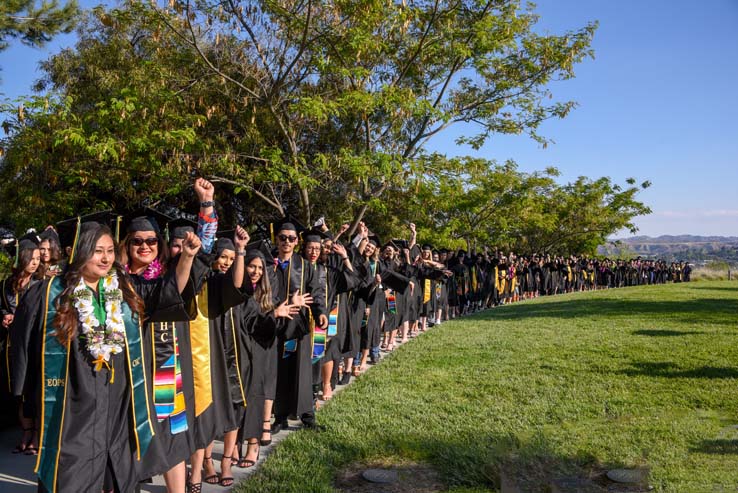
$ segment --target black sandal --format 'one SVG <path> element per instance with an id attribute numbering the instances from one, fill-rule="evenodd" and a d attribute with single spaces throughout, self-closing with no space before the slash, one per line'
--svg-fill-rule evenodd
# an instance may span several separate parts
<path id="1" fill-rule="evenodd" d="M 271 444 L 272 443 L 271 434 L 271 421 L 269 420 L 264 420 L 263 423 L 269 423 L 270 425 L 269 427 L 265 428 L 263 426 L 262 432 L 262 436 L 265 432 L 270 434 L 270 439 L 268 440 L 259 439 L 259 444 L 262 446 L 267 446 Z"/>
<path id="2" fill-rule="evenodd" d="M 230 476 L 231 477 L 221 476 L 220 479 L 217 484 L 224 487 L 228 487 L 233 485 L 234 481 L 234 477 Z M 232 461 L 232 456 L 222 456 L 222 459 Z"/>
<path id="3" fill-rule="evenodd" d="M 216 471 L 216 474 L 205 477 L 203 480 L 205 482 L 212 485 L 216 485 L 219 484 L 220 480 L 219 476 Z M 204 461 L 213 461 L 212 457 L 204 457 Z"/>
<path id="4" fill-rule="evenodd" d="M 186 492 L 189 493 L 202 493 L 202 483 L 194 483 L 187 481 L 186 484 Z"/>
<path id="5" fill-rule="evenodd" d="M 259 459 L 261 447 L 260 446 L 260 442 L 247 442 L 247 450 L 246 455 L 248 455 L 248 445 L 256 445 L 260 448 L 257 449 L 257 456 L 256 460 L 246 459 L 244 456 L 239 462 L 238 467 L 243 468 L 247 468 L 255 466 Z"/>

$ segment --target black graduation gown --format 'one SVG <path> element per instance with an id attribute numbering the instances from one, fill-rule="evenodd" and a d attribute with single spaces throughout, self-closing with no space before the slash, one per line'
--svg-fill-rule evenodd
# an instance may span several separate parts
<path id="1" fill-rule="evenodd" d="M 241 436 L 247 438 L 261 437 L 263 427 L 263 418 L 264 400 L 269 399 L 274 399 L 277 375 L 276 345 L 277 335 L 284 330 L 287 322 L 275 318 L 273 311 L 263 313 L 255 299 L 249 295 L 246 301 L 236 309 L 239 316 L 239 331 L 244 341 L 248 363 L 242 366 L 242 380 L 246 388 L 246 400 L 247 404 L 241 426 Z"/>
<path id="2" fill-rule="evenodd" d="M 129 379 L 129 363 L 125 351 L 110 357 L 111 371 L 106 368 L 96 372 L 82 340 L 77 336 L 70 343 L 67 359 L 68 379 L 65 383 L 65 401 L 61 432 L 57 471 L 57 491 L 99 493 L 109 478 L 108 487 L 114 486 L 116 491 L 131 492 L 140 479 L 135 464 L 137 454 L 131 412 L 131 383 Z M 46 280 L 27 293 L 29 297 L 15 316 L 25 326 L 30 327 L 25 340 L 18 340 L 19 345 L 27 344 L 35 354 L 40 354 L 44 337 L 43 326 L 48 304 L 56 300 L 46 300 L 46 287 L 51 280 Z M 168 276 L 159 280 L 142 283 L 134 282 L 137 292 L 146 305 L 147 316 L 154 316 L 157 312 L 168 313 L 180 311 L 183 307 L 174 276 Z M 26 379 L 40 374 L 40 368 L 19 367 L 14 368 L 14 393 L 18 394 L 27 383 Z M 147 352 L 143 352 L 142 364 L 146 365 Z M 151 414 L 152 427 L 156 415 Z M 111 383 L 111 373 L 116 377 Z"/>
<path id="3" fill-rule="evenodd" d="M 386 306 L 384 291 L 381 287 L 374 284 L 375 276 L 379 268 L 379 262 L 364 261 L 355 262 L 354 267 L 364 278 L 362 284 L 355 292 L 352 320 L 352 324 L 360 326 L 360 350 L 370 349 L 379 346 L 380 342 Z M 368 316 L 365 310 L 369 310 Z"/>
<path id="4" fill-rule="evenodd" d="M 298 417 L 313 412 L 313 397 L 312 352 L 309 323 L 310 315 L 317 322 L 322 314 L 328 316 L 324 302 L 325 298 L 324 289 L 313 266 L 297 254 L 293 254 L 287 267 L 283 269 L 276 265 L 271 269 L 267 269 L 270 273 L 274 295 L 281 303 L 298 290 L 304 294 L 310 293 L 313 297 L 313 303 L 309 310 L 305 308 L 296 316 L 279 338 L 277 348 L 277 359 L 278 373 L 274 412 L 278 419 L 284 419 L 291 415 Z M 296 339 L 296 351 L 285 351 L 285 343 Z"/>
<path id="5" fill-rule="evenodd" d="M 322 361 L 338 361 L 344 356 L 353 357 L 359 349 L 359 333 L 354 331 L 351 324 L 352 318 L 352 291 L 361 285 L 362 280 L 356 273 L 346 268 L 345 264 L 338 254 L 330 254 L 325 265 L 318 265 L 317 268 L 322 269 L 324 273 L 320 280 L 325 283 L 325 304 L 328 314 L 337 308 L 336 335 L 328 340 L 326 350 Z"/>
<path id="6" fill-rule="evenodd" d="M 197 449 L 205 448 L 214 440 L 229 431 L 237 429 L 242 421 L 245 393 L 240 371 L 238 371 L 245 349 L 235 322 L 237 318 L 231 309 L 244 301 L 243 293 L 233 285 L 232 270 L 225 274 L 210 270 L 210 256 L 200 255 L 192 270 L 192 279 L 194 283 L 194 290 L 197 294 L 190 307 L 192 317 L 197 310 L 197 318 L 190 323 L 192 331 L 197 325 L 197 319 L 207 318 L 209 349 L 210 388 L 199 385 L 195 377 L 195 398 L 197 402 L 199 391 L 201 396 L 212 395 L 212 403 L 195 417 L 194 436 L 195 445 Z"/>
<path id="7" fill-rule="evenodd" d="M 11 377 L 13 373 L 12 366 L 17 359 L 25 368 L 29 359 L 36 360 L 38 355 L 34 354 L 28 354 L 27 347 L 21 347 L 16 350 L 12 348 L 12 339 L 25 340 L 29 327 L 24 326 L 19 322 L 14 322 L 6 329 L 0 326 L 0 355 L 2 359 L 2 370 L 0 370 L 0 380 L 2 389 L 0 396 L 12 396 L 12 388 Z M 13 290 L 11 278 L 5 278 L 0 288 L 2 295 L 0 306 L 0 320 L 7 314 L 14 314 L 20 304 L 24 302 L 25 295 L 32 288 L 42 281 L 32 278 L 22 292 L 16 294 Z M 29 418 L 35 417 L 36 411 L 36 378 L 32 378 L 33 385 L 27 385 L 23 392 L 22 399 L 23 404 L 22 408 L 24 417 Z M 11 412 L 14 414 L 15 409 Z"/>
<path id="8" fill-rule="evenodd" d="M 385 292 L 384 319 L 383 332 L 390 332 L 398 328 L 406 319 L 406 297 L 405 293 L 409 291 L 408 285 L 411 280 L 402 273 L 402 266 L 393 261 L 380 260 L 379 265 L 378 272 L 382 280 L 381 289 L 390 290 L 395 297 L 395 313 L 390 312 L 387 299 L 388 294 Z"/>

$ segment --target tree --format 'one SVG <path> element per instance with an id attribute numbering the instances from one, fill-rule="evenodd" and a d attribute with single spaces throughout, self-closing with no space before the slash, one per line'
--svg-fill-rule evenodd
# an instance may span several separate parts
<path id="1" fill-rule="evenodd" d="M 58 33 L 69 33 L 74 27 L 79 10 L 76 0 L 71 0 L 61 7 L 57 0 L 43 0 L 39 6 L 35 0 L 3 0 L 0 4 L 0 52 L 9 46 L 9 39 L 19 39 L 22 43 L 32 46 L 41 46 L 50 40 L 52 36 Z"/>
<path id="2" fill-rule="evenodd" d="M 545 144 L 545 139 L 536 132 L 542 120 L 564 116 L 574 107 L 574 102 L 549 103 L 548 82 L 573 77 L 573 65 L 592 54 L 589 47 L 596 26 L 592 24 L 560 36 L 535 34 L 532 29 L 538 17 L 515 0 L 477 1 L 296 1 L 171 0 L 168 9 L 158 11 L 164 23 L 195 50 L 206 68 L 242 94 L 236 104 L 261 107 L 262 122 L 271 133 L 264 133 L 261 156 L 284 183 L 286 177 L 297 190 L 303 217 L 309 221 L 313 212 L 327 212 L 327 207 L 316 200 L 333 191 L 354 217 L 354 227 L 368 207 L 391 187 L 411 178 L 422 178 L 434 172 L 421 166 L 427 161 L 417 159 L 427 141 L 456 123 L 465 122 L 476 126 L 476 133 L 459 139 L 479 148 L 493 133 L 526 133 Z"/>

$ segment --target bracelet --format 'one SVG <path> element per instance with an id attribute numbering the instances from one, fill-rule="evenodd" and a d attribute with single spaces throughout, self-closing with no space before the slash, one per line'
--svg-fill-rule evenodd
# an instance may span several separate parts
<path id="1" fill-rule="evenodd" d="M 239 257 L 246 256 L 247 253 L 246 250 L 241 250 L 237 252 L 237 254 Z"/>
<path id="2" fill-rule="evenodd" d="M 342 261 L 344 261 L 348 260 L 348 257 L 342 257 Z"/>
<path id="3" fill-rule="evenodd" d="M 212 201 L 205 201 L 200 203 L 200 206 L 201 208 L 214 207 L 215 203 L 215 202 L 211 200 Z"/>

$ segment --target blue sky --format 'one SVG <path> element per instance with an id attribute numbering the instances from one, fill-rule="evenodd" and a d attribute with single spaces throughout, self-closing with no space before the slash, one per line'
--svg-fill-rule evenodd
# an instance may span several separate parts
<path id="1" fill-rule="evenodd" d="M 551 85 L 556 100 L 576 100 L 580 105 L 565 119 L 546 122 L 540 132 L 556 142 L 545 149 L 524 136 L 495 136 L 480 151 L 454 145 L 455 137 L 470 130 L 458 126 L 432 140 L 430 148 L 452 155 L 475 155 L 502 161 L 513 158 L 525 172 L 556 166 L 562 173 L 562 180 L 570 181 L 581 175 L 593 177 L 608 176 L 621 183 L 628 177 L 654 184 L 639 197 L 653 209 L 653 214 L 636 220 L 641 235 L 690 234 L 738 236 L 738 50 L 738 0 L 708 0 L 701 2 L 678 0 L 540 0 L 535 10 L 541 17 L 538 29 L 556 34 L 583 26 L 589 21 L 599 20 L 600 26 L 594 40 L 595 58 L 576 67 L 577 78 Z M 74 43 L 74 35 L 59 36 L 44 49 L 32 49 L 16 43 L 0 54 L 1 79 L 0 92 L 11 99 L 30 92 L 31 83 L 39 76 L 36 65 L 48 55 Z M 97 2 L 81 1 L 87 7 Z"/>

